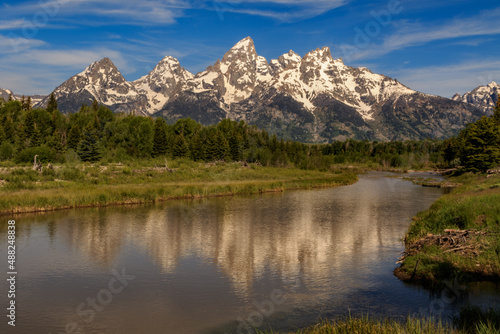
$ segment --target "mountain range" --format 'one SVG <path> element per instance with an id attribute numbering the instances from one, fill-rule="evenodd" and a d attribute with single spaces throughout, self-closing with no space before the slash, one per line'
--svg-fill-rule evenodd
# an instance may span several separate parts
<path id="1" fill-rule="evenodd" d="M 7 89 L 4 89 L 0 88 L 0 98 L 2 98 L 7 101 L 11 95 L 14 100 L 17 100 L 21 101 L 23 97 L 19 95 L 14 94 L 11 90 Z M 31 95 L 31 96 L 32 106 L 34 106 L 38 104 L 43 101 L 46 97 L 45 95 Z M 29 96 L 25 96 L 26 99 Z"/>
<path id="2" fill-rule="evenodd" d="M 481 109 L 487 114 L 491 114 L 493 110 L 496 106 L 500 92 L 500 86 L 496 82 L 492 82 L 485 86 L 480 86 L 462 95 L 458 93 L 452 97 L 453 100 L 471 104 Z"/>
<path id="3" fill-rule="evenodd" d="M 94 63 L 56 88 L 53 92 L 62 112 L 70 113 L 78 111 L 82 104 L 90 105 L 94 99 L 115 111 L 143 115 L 161 116 L 171 122 L 181 118 L 189 117 L 205 125 L 216 123 L 226 118 L 249 123 L 284 137 L 305 142 L 326 142 L 337 139 L 352 138 L 374 140 L 386 140 L 440 138 L 450 137 L 491 109 L 491 102 L 475 96 L 476 90 L 461 96 L 457 95 L 452 99 L 420 93 L 389 77 L 375 73 L 364 67 L 355 68 L 345 65 L 341 58 L 333 59 L 329 47 L 313 50 L 302 57 L 292 51 L 270 61 L 257 54 L 253 40 L 249 36 L 236 44 L 221 59 L 204 71 L 194 75 L 183 68 L 177 59 L 168 56 L 161 60 L 151 72 L 140 79 L 130 82 L 125 79 L 110 59 L 106 58 Z M 48 101 L 47 97 L 34 107 L 45 107 Z M 498 89 L 496 95 L 493 100 L 498 98 Z"/>

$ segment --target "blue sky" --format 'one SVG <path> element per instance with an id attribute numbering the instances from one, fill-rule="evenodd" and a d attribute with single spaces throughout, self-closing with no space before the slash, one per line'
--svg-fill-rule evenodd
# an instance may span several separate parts
<path id="1" fill-rule="evenodd" d="M 369 67 L 372 71 L 396 78 L 411 88 L 427 93 L 450 97 L 457 92 L 462 93 L 495 80 L 500 83 L 500 3 L 496 0 L 489 1 L 449 0 L 386 0 L 382 1 L 330 0 L 223 0 L 216 1 L 175 0 L 19 0 L 2 2 L 0 9 L 0 87 L 11 89 L 18 94 L 47 94 L 71 76 L 80 72 L 91 63 L 108 56 L 130 82 L 146 74 L 165 56 L 170 55 L 179 59 L 182 66 L 194 73 L 201 71 L 223 56 L 236 42 L 250 35 L 253 39 L 258 53 L 268 59 L 276 58 L 292 49 L 301 56 L 319 47 L 330 46 L 334 58 L 342 57 L 346 65 Z"/>

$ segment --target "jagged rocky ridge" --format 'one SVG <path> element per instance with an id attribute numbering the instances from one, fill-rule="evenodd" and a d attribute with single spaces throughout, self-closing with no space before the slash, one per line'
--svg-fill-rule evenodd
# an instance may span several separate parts
<path id="1" fill-rule="evenodd" d="M 244 121 L 291 139 L 310 142 L 326 142 L 335 139 L 352 138 L 378 140 L 441 138 L 449 137 L 483 114 L 481 110 L 469 104 L 440 97 L 428 95 L 414 91 L 394 79 L 375 73 L 363 67 L 355 68 L 345 65 L 341 59 L 334 59 L 327 47 L 315 50 L 302 57 L 291 51 L 269 62 L 257 53 L 252 39 L 248 37 L 239 42 L 219 60 L 204 71 L 194 75 L 185 70 L 174 57 L 166 57 L 147 75 L 133 82 L 127 82 L 111 61 L 106 58 L 91 65 L 81 73 L 69 79 L 54 91 L 62 112 L 76 112 L 83 103 L 90 104 L 94 99 L 117 112 L 133 112 L 137 114 L 160 116 L 172 121 L 182 118 L 190 117 L 204 124 L 214 124 L 225 118 Z M 45 99 L 39 106 L 47 105 Z"/>
<path id="2" fill-rule="evenodd" d="M 480 86 L 471 91 L 461 95 L 457 93 L 452 98 L 453 100 L 471 104 L 480 109 L 486 114 L 492 114 L 494 108 L 495 108 L 500 92 L 500 86 L 494 81 L 485 86 Z"/>

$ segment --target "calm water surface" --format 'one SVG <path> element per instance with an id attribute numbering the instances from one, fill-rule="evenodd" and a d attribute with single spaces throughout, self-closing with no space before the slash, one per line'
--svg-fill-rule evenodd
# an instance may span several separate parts
<path id="1" fill-rule="evenodd" d="M 392 273 L 399 255 L 403 249 L 401 239 L 415 213 L 426 209 L 444 193 L 441 189 L 415 186 L 410 182 L 376 173 L 360 176 L 360 181 L 352 186 L 321 190 L 295 191 L 281 194 L 171 202 L 154 206 L 130 207 L 67 211 L 52 214 L 16 216 L 18 281 L 16 333 L 247 333 L 250 325 L 262 329 L 292 330 L 315 322 L 319 318 L 350 314 L 388 315 L 401 318 L 416 313 L 449 315 L 463 303 L 500 304 L 500 289 L 498 285 L 481 284 L 472 286 L 461 300 L 445 295 L 434 295 L 419 287 L 400 282 Z M 5 217 L 0 225 L 0 257 L 6 259 L 7 225 Z M 8 304 L 4 283 L 0 297 L 2 309 Z"/>

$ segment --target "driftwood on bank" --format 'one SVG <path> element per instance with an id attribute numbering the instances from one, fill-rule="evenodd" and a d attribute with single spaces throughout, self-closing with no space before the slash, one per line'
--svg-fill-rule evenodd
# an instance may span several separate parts
<path id="1" fill-rule="evenodd" d="M 34 159 L 33 170 L 38 171 L 40 173 L 42 172 L 43 168 L 41 161 L 37 161 L 38 154 L 37 153 L 34 157 Z"/>
<path id="2" fill-rule="evenodd" d="M 456 252 L 460 252 L 462 255 L 475 256 L 479 255 L 480 250 L 478 245 L 472 241 L 472 238 L 479 236 L 483 236 L 489 233 L 485 231 L 469 230 L 462 230 L 446 229 L 443 234 L 437 235 L 429 234 L 425 237 L 418 240 L 407 247 L 398 260 L 398 264 L 403 262 L 406 257 L 419 253 L 424 246 L 438 245 L 445 253 Z"/>

